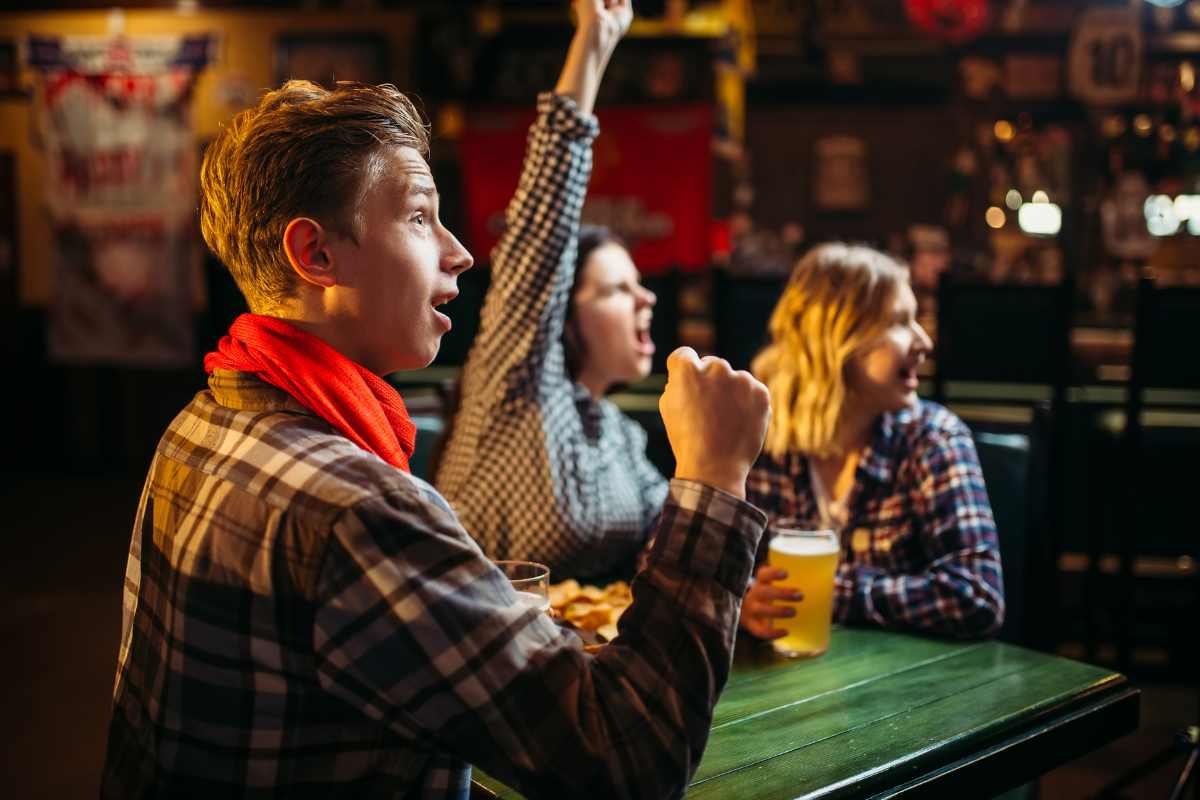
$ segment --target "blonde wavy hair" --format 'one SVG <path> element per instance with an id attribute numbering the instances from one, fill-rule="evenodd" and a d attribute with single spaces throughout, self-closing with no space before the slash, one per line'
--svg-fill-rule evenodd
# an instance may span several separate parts
<path id="1" fill-rule="evenodd" d="M 769 343 L 754 359 L 750 369 L 770 390 L 772 416 L 763 450 L 777 458 L 792 450 L 823 458 L 838 454 L 835 437 L 848 394 L 845 370 L 851 358 L 884 332 L 889 324 L 895 292 L 909 281 L 906 266 L 871 247 L 831 242 L 815 247 L 796 263 L 784 292 L 769 319 Z"/>

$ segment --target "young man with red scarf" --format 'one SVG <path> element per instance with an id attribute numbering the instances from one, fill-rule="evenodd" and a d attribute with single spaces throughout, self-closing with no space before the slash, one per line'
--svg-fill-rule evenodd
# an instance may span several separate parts
<path id="1" fill-rule="evenodd" d="M 451 322 L 435 308 L 455 295 L 456 276 L 472 265 L 470 256 L 438 219 L 436 188 L 426 162 L 426 131 L 410 102 L 393 87 L 343 86 L 332 92 L 291 81 L 233 120 L 209 149 L 202 171 L 201 218 L 205 239 L 231 270 L 255 313 L 240 317 L 206 362 L 210 384 L 173 421 L 154 455 L 134 527 L 125 585 L 123 629 L 102 790 L 103 797 L 466 797 L 472 763 L 532 797 L 667 797 L 681 795 L 703 752 L 715 703 L 728 675 L 738 613 L 765 518 L 743 500 L 746 474 L 762 443 L 768 412 L 767 390 L 747 374 L 683 348 L 672 355 L 661 407 L 679 468 L 617 639 L 592 656 L 575 635 L 523 604 L 432 487 L 407 473 L 415 432 L 400 398 L 378 375 L 429 364 Z M 588 119 L 603 68 L 630 21 L 629 0 L 575 0 L 579 23 L 549 114 L 561 129 Z"/>

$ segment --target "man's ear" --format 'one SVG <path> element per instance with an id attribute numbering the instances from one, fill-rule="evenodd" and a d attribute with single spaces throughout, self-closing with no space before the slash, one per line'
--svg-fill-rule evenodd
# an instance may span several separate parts
<path id="1" fill-rule="evenodd" d="M 288 259 L 294 271 L 305 281 L 320 287 L 327 288 L 336 285 L 336 274 L 333 255 L 330 249 L 328 234 L 318 221 L 306 217 L 299 217 L 291 220 L 285 229 L 283 236 L 283 246 Z"/>

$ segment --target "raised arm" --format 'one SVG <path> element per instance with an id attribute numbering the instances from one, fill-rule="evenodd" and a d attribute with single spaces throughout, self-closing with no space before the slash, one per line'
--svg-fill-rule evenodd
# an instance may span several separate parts
<path id="1" fill-rule="evenodd" d="M 581 115 L 588 116 L 592 114 L 600 83 L 609 60 L 618 43 L 628 30 L 633 19 L 632 0 L 576 0 L 574 7 L 578 17 L 576 30 L 565 63 L 555 90 L 556 94 L 573 98 Z"/>
<path id="2" fill-rule="evenodd" d="M 980 637 L 995 634 L 1002 625 L 1005 611 L 998 537 L 973 441 L 967 432 L 947 436 L 932 443 L 919 460 L 918 495 L 921 499 L 918 514 L 922 543 L 932 558 L 926 570 L 918 574 L 897 575 L 857 564 L 842 564 L 838 572 L 836 586 L 840 621 L 861 622 L 940 633 L 961 638 Z"/>
<path id="3" fill-rule="evenodd" d="M 591 144 L 599 129 L 592 112 L 601 80 L 617 43 L 628 29 L 632 18 L 631 0 L 575 0 L 577 24 L 555 92 L 539 97 L 537 120 L 529 132 L 520 180 L 505 213 L 506 229 L 491 254 L 492 282 L 482 312 L 479 332 L 464 375 L 464 396 L 485 404 L 512 393 L 531 395 L 567 384 L 561 358 L 548 359 L 550 351 L 561 351 L 561 336 L 573 274 L 574 245 L 591 169 Z M 545 379 L 541 371 L 553 360 L 556 373 Z"/>

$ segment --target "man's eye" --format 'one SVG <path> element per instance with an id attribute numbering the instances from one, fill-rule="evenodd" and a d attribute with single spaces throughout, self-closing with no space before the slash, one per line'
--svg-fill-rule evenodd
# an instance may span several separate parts
<path id="1" fill-rule="evenodd" d="M 425 225 L 425 217 L 424 213 L 420 213 L 415 214 L 413 218 L 414 222 L 420 225 Z"/>

